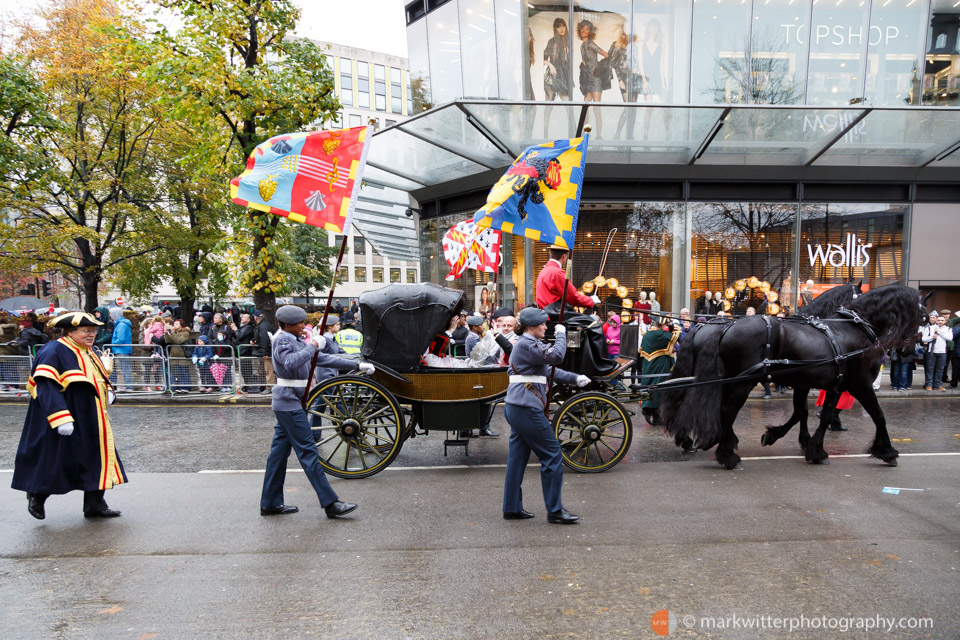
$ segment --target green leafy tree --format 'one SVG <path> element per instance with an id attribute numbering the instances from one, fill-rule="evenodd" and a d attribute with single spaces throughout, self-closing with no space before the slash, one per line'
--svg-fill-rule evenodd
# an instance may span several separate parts
<path id="1" fill-rule="evenodd" d="M 228 128 L 230 138 L 225 153 L 229 153 L 235 176 L 240 173 L 254 147 L 273 135 L 307 129 L 312 123 L 332 120 L 340 106 L 334 95 L 334 77 L 321 50 L 310 41 L 290 38 L 300 14 L 291 0 L 160 0 L 160 5 L 177 13 L 184 25 L 175 35 L 161 29 L 155 40 L 161 52 L 155 66 L 178 92 L 168 97 L 172 116 L 184 122 L 206 122 L 214 116 Z M 234 216 L 234 236 L 238 244 L 232 259 L 245 261 L 238 273 L 241 289 L 252 292 L 255 304 L 272 318 L 276 305 L 276 295 L 286 287 L 277 240 L 282 217 L 246 208 Z"/>
<path id="2" fill-rule="evenodd" d="M 328 234 L 324 230 L 314 226 L 301 224 L 287 226 L 290 230 L 289 244 L 290 248 L 288 253 L 291 264 L 287 281 L 289 290 L 309 298 L 311 289 L 320 292 L 330 287 L 333 275 L 331 259 L 335 259 L 339 251 L 339 246 L 332 247 L 328 246 Z"/>
<path id="3" fill-rule="evenodd" d="M 139 237 L 132 222 L 138 211 L 129 198 L 156 199 L 156 184 L 145 167 L 151 141 L 163 114 L 156 103 L 155 87 L 141 74 L 147 63 L 116 31 L 124 23 L 129 32 L 138 33 L 140 28 L 119 14 L 114 3 L 103 0 L 59 0 L 38 11 L 36 24 L 24 27 L 15 48 L 36 74 L 36 80 L 46 100 L 48 114 L 57 121 L 56 126 L 34 130 L 29 147 L 38 159 L 35 171 L 15 174 L 0 203 L 14 224 L 0 224 L 0 255 L 7 264 L 34 269 L 56 268 L 82 285 L 85 309 L 91 311 L 97 304 L 99 286 L 109 271 L 156 248 L 147 238 Z"/>
<path id="4" fill-rule="evenodd" d="M 0 190 L 10 197 L 15 195 L 15 187 L 34 175 L 40 164 L 40 158 L 36 150 L 38 136 L 57 127 L 58 122 L 47 110 L 47 101 L 39 80 L 26 61 L 0 52 L 0 128 L 4 134 L 0 138 Z"/>

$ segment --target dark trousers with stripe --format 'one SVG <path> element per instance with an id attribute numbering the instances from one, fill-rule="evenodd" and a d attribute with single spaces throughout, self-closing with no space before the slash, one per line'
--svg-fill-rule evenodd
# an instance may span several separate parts
<path id="1" fill-rule="evenodd" d="M 555 512 L 562 509 L 561 497 L 563 478 L 562 456 L 560 446 L 554 432 L 541 409 L 505 404 L 505 415 L 511 427 L 504 493 L 503 512 L 518 512 L 523 508 L 521 487 L 525 469 L 531 452 L 536 454 L 541 466 L 540 474 L 545 505 L 548 512 Z"/>
<path id="2" fill-rule="evenodd" d="M 295 451 L 298 459 L 308 479 L 317 493 L 321 506 L 325 507 L 337 501 L 338 497 L 332 488 L 319 462 L 319 456 L 308 417 L 303 409 L 291 411 L 274 411 L 277 422 L 270 452 L 267 460 L 261 499 L 261 508 L 277 507 L 283 504 L 283 486 L 285 478 L 287 462 L 291 450 Z"/>

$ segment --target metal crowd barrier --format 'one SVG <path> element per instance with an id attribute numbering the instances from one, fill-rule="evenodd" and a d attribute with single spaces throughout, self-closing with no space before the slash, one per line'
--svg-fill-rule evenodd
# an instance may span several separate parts
<path id="1" fill-rule="evenodd" d="M 0 394 L 5 395 L 20 395 L 26 393 L 26 383 L 29 378 L 32 366 L 32 356 L 8 355 L 2 355 L 0 358 Z"/>
<path id="2" fill-rule="evenodd" d="M 109 351 L 114 357 L 113 372 L 109 379 L 118 395 L 156 395 L 168 392 L 166 377 L 167 364 L 162 347 L 153 347 L 141 344 L 125 345 L 106 344 L 100 348 L 99 352 Z M 132 348 L 132 354 L 116 353 L 115 348 Z"/>
<path id="3" fill-rule="evenodd" d="M 166 346 L 167 376 L 167 387 L 172 394 L 202 393 L 234 394 L 240 385 L 240 379 L 234 347 L 227 345 L 209 345 L 202 347 L 195 344 Z M 209 355 L 202 357 L 196 352 L 201 348 L 210 350 Z M 184 355 L 171 355 L 171 352 L 181 353 Z"/>
<path id="4" fill-rule="evenodd" d="M 237 357 L 237 370 L 239 374 L 238 388 L 243 394 L 262 394 L 269 395 L 276 382 L 276 377 L 273 371 L 271 362 L 262 356 L 252 356 L 245 355 Z"/>

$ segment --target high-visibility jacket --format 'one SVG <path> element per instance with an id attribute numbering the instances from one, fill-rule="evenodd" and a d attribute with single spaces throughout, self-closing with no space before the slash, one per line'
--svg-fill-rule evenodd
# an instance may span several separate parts
<path id="1" fill-rule="evenodd" d="M 352 355 L 359 355 L 361 351 L 363 341 L 363 337 L 361 333 L 352 327 L 348 327 L 339 331 L 336 335 L 335 340 L 346 353 Z"/>

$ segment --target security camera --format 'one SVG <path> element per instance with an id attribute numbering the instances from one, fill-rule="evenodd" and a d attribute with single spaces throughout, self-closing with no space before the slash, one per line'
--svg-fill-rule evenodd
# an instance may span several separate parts
<path id="1" fill-rule="evenodd" d="M 410 207 L 406 208 L 405 213 L 406 217 L 411 218 L 413 217 L 414 213 L 420 214 L 422 210 L 415 208 Z"/>

